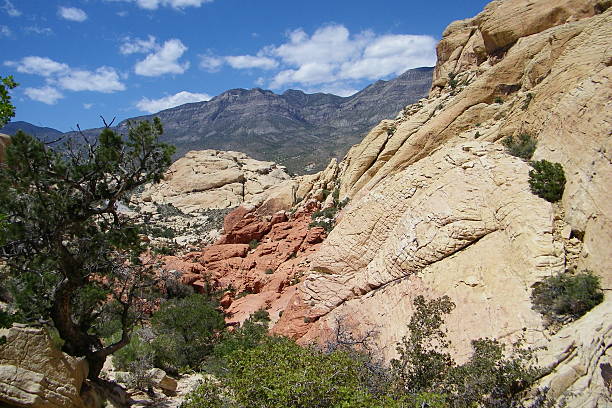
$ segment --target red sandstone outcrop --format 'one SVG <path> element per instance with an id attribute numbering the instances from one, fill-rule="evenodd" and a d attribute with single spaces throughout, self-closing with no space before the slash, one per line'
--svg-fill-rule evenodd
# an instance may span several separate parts
<path id="1" fill-rule="evenodd" d="M 192 252 L 181 258 L 173 257 L 165 257 L 165 269 L 181 271 L 183 282 L 203 291 L 210 285 L 217 289 L 227 289 L 220 302 L 230 317 L 227 321 L 231 324 L 242 322 L 251 314 L 261 308 L 268 310 L 274 322 L 276 321 L 295 292 L 295 287 L 300 281 L 302 275 L 309 267 L 308 255 L 314 252 L 325 237 L 325 231 L 319 227 L 309 228 L 312 212 L 319 206 L 315 201 L 301 210 L 289 216 L 282 211 L 270 217 L 261 217 L 240 206 L 227 216 L 225 224 L 226 232 L 216 243 L 199 252 Z"/>

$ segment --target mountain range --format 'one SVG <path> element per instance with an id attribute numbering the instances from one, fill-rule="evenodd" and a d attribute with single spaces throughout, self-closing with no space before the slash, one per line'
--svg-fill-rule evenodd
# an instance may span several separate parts
<path id="1" fill-rule="evenodd" d="M 281 95 L 260 88 L 227 90 L 209 101 L 186 104 L 161 111 L 153 115 L 139 116 L 122 121 L 115 128 L 126 132 L 129 122 L 150 119 L 154 116 L 160 117 L 164 126 L 163 140 L 177 147 L 177 159 L 190 150 L 214 149 L 244 152 L 257 159 L 274 161 L 286 166 L 290 172 L 299 174 L 318 171 L 324 168 L 331 158 L 342 158 L 351 146 L 359 142 L 367 131 L 383 119 L 393 118 L 407 105 L 413 103 L 427 95 L 431 86 L 433 68 L 416 68 L 388 81 L 379 80 L 353 95 L 346 97 L 322 93 L 309 94 L 296 90 L 288 90 Z M 25 122 L 13 122 L 2 128 L 0 132 L 11 134 L 20 129 L 43 138 L 54 137 L 62 133 L 53 129 L 36 127 Z M 100 129 L 88 129 L 85 134 L 95 135 Z"/>

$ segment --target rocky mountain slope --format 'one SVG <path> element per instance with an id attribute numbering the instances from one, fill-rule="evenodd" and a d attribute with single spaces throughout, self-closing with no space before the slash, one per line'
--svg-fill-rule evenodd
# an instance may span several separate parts
<path id="1" fill-rule="evenodd" d="M 0 132 L 9 135 L 14 135 L 17 131 L 21 130 L 44 141 L 52 141 L 56 140 L 63 135 L 63 132 L 52 128 L 47 127 L 43 127 L 37 126 L 27 122 L 21 121 L 7 123 L 4 127 L 0 128 Z"/>
<path id="2" fill-rule="evenodd" d="M 270 298 L 252 287 L 241 303 L 267 304 L 274 318 L 273 332 L 290 336 L 304 343 L 324 341 L 341 321 L 358 334 L 375 331 L 378 346 L 387 359 L 395 354 L 395 345 L 406 333 L 415 295 L 433 297 L 448 294 L 457 306 L 446 322 L 457 359 L 465 359 L 471 340 L 487 336 L 510 342 L 523 335 L 530 346 L 547 346 L 540 356 L 547 373 L 540 381 L 560 405 L 593 407 L 610 405 L 609 350 L 612 339 L 612 305 L 609 294 L 612 283 L 612 209 L 608 191 L 612 181 L 611 139 L 612 11 L 609 1 L 563 0 L 547 1 L 508 0 L 491 2 L 478 17 L 450 24 L 438 46 L 438 60 L 429 97 L 405 108 L 395 120 L 382 121 L 339 163 L 332 161 L 324 172 L 287 181 L 268 200 L 277 208 L 334 207 L 330 192 L 338 188 L 339 199 L 351 199 L 327 239 L 301 262 L 308 267 L 286 290 L 296 291 L 289 300 L 279 291 L 284 304 L 257 301 Z M 546 328 L 541 315 L 532 309 L 531 296 L 532 287 L 544 278 L 566 270 L 591 270 L 600 276 L 606 296 L 604 302 L 579 320 L 557 331 Z M 562 163 L 567 181 L 562 201 L 552 204 L 532 194 L 528 181 L 530 164 L 509 154 L 500 142 L 503 138 L 527 133 L 539 142 L 533 158 Z M 238 209 L 232 216 L 242 218 L 242 230 L 253 229 L 267 214 L 265 203 L 253 212 Z M 283 239 L 263 234 L 261 241 L 279 246 Z M 257 268 L 248 273 L 240 272 L 241 279 L 251 280 Z M 225 262 L 247 259 L 233 253 Z M 216 279 L 233 279 L 232 271 Z"/>
<path id="3" fill-rule="evenodd" d="M 290 172 L 299 174 L 322 170 L 332 157 L 342 158 L 350 147 L 359 142 L 367 131 L 382 119 L 394 117 L 405 105 L 414 102 L 426 95 L 431 85 L 431 67 L 410 70 L 396 78 L 388 81 L 378 81 L 350 97 L 341 97 L 329 94 L 306 94 L 301 91 L 291 90 L 279 95 L 271 91 L 259 89 L 235 89 L 227 91 L 206 102 L 188 104 L 162 111 L 155 115 L 161 118 L 165 131 L 164 140 L 177 146 L 177 158 L 191 150 L 211 149 L 241 151 L 258 160 L 274 161 L 287 167 Z M 122 121 L 118 127 L 124 131 L 128 121 Z M 152 116 L 143 116 L 128 120 L 148 119 Z"/>

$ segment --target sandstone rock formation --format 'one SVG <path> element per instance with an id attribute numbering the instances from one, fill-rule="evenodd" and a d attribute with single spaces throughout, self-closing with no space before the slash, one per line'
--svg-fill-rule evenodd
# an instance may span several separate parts
<path id="1" fill-rule="evenodd" d="M 228 323 L 233 324 L 242 322 L 254 312 L 262 308 L 268 310 L 273 321 L 277 320 L 295 291 L 303 273 L 309 268 L 308 255 L 314 252 L 326 235 L 322 228 L 308 228 L 312 213 L 318 204 L 313 201 L 310 205 L 289 216 L 282 211 L 267 220 L 244 208 L 240 207 L 226 217 L 225 233 L 217 243 L 197 252 L 193 252 L 182 257 L 165 257 L 165 270 L 182 272 L 182 282 L 192 285 L 196 290 L 203 291 L 208 287 L 225 290 L 225 294 L 221 300 L 221 304 L 229 315 Z"/>
<path id="2" fill-rule="evenodd" d="M 553 240 L 553 207 L 531 193 L 527 182 L 528 164 L 505 153 L 503 146 L 484 142 L 470 141 L 441 149 L 407 169 L 386 178 L 361 199 L 352 203 L 320 249 L 311 258 L 311 271 L 300 289 L 299 297 L 308 310 L 307 318 L 317 322 L 305 332 L 294 331 L 290 319 L 303 320 L 304 316 L 284 315 L 275 328 L 276 332 L 301 338 L 302 343 L 315 340 L 341 316 L 358 316 L 358 327 L 379 329 L 379 340 L 386 359 L 394 356 L 396 343 L 402 339 L 412 312 L 411 299 L 422 293 L 431 296 L 448 294 L 458 305 L 448 320 L 449 335 L 457 346 L 458 355 L 467 355 L 473 335 L 501 338 L 511 338 L 527 329 L 532 341 L 541 337 L 542 326 L 538 314 L 532 310 L 529 298 L 531 285 L 548 274 L 562 270 L 564 266 L 563 246 Z"/>
<path id="3" fill-rule="evenodd" d="M 488 336 L 508 341 L 523 334 L 530 345 L 549 345 L 551 351 L 541 353 L 553 371 L 543 380 L 560 405 L 593 407 L 611 404 L 608 348 L 612 338 L 607 322 L 611 320 L 609 293 L 597 309 L 555 334 L 544 328 L 541 317 L 531 309 L 531 286 L 544 277 L 565 270 L 592 270 L 600 276 L 605 290 L 612 286 L 612 206 L 608 190 L 612 184 L 611 145 L 612 10 L 609 1 L 567 0 L 509 0 L 492 2 L 476 17 L 449 25 L 438 47 L 438 60 L 429 97 L 405 108 L 395 120 L 382 121 L 338 164 L 337 179 L 330 182 L 340 188 L 340 196 L 352 199 L 324 244 L 310 258 L 311 268 L 273 331 L 291 336 L 303 343 L 320 342 L 341 322 L 356 332 L 376 331 L 378 345 L 387 359 L 394 356 L 396 343 L 406 334 L 406 326 L 412 314 L 412 299 L 420 293 L 430 297 L 448 294 L 457 306 L 447 321 L 457 359 L 465 358 L 471 339 Z M 568 182 L 561 202 L 553 205 L 531 194 L 528 183 L 529 164 L 507 155 L 499 140 L 525 133 L 539 140 L 534 158 L 562 163 Z"/>
<path id="4" fill-rule="evenodd" d="M 272 188 L 290 177 L 283 168 L 272 162 L 265 162 L 252 159 L 245 154 L 237 152 L 225 152 L 213 150 L 190 151 L 170 167 L 164 179 L 161 183 L 149 187 L 142 195 L 143 201 L 151 201 L 161 204 L 170 204 L 184 212 L 189 213 L 203 209 L 226 208 L 236 207 L 244 202 L 254 204 L 260 204 L 267 196 Z"/>
<path id="5" fill-rule="evenodd" d="M 85 403 L 81 396 L 82 387 L 87 375 L 87 366 L 85 361 L 66 355 L 53 346 L 50 338 L 44 329 L 13 326 L 11 329 L 3 329 L 0 334 L 6 336 L 6 343 L 0 346 L 0 405 L 4 406 L 53 408 L 76 407 L 86 407 Z"/>
<path id="6" fill-rule="evenodd" d="M 0 133 L 0 162 L 4 162 L 5 151 L 7 146 L 10 142 L 10 136 Z"/>
<path id="7" fill-rule="evenodd" d="M 184 157 L 172 164 L 161 183 L 147 186 L 142 192 L 133 195 L 123 210 L 129 216 L 138 218 L 145 224 L 148 237 L 156 247 L 177 248 L 193 250 L 216 241 L 220 236 L 224 217 L 237 206 L 241 205 L 251 208 L 259 205 L 274 193 L 277 197 L 291 180 L 283 167 L 271 162 L 264 162 L 252 159 L 243 153 L 205 150 L 190 152 Z M 285 199 L 268 200 L 266 208 L 274 212 L 280 209 L 289 209 L 294 203 L 292 196 Z"/>
<path id="8" fill-rule="evenodd" d="M 612 11 L 608 8 L 610 2 L 584 0 L 532 1 L 493 1 L 475 18 L 453 23 L 447 29 L 438 47 L 438 61 L 434 74 L 434 84 L 429 97 L 405 109 L 395 121 L 383 123 L 372 130 L 362 143 L 352 148 L 340 166 L 341 194 L 356 198 L 366 194 L 385 178 L 417 162 L 445 144 L 459 140 L 475 140 L 497 141 L 507 136 L 528 133 L 540 141 L 534 158 L 559 162 L 565 167 L 568 182 L 563 201 L 565 219 L 578 236 L 584 236 L 584 247 L 580 267 L 598 271 L 608 288 L 612 283 L 609 262 L 612 245 L 608 237 L 612 236 L 611 202 L 604 197 L 612 180 L 609 131 L 612 120 L 610 77 L 611 73 Z"/>

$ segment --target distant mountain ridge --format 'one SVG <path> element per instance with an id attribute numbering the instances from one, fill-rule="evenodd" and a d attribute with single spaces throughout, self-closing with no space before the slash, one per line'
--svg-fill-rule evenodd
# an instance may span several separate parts
<path id="1" fill-rule="evenodd" d="M 383 119 L 394 118 L 402 108 L 428 95 L 432 82 L 433 68 L 416 68 L 388 81 L 379 80 L 353 95 L 346 97 L 323 93 L 307 94 L 298 90 L 288 90 L 279 95 L 271 91 L 258 88 L 250 89 L 232 89 L 222 93 L 209 101 L 185 104 L 150 115 L 135 117 L 120 122 L 117 126 L 118 131 L 126 131 L 129 122 L 160 117 L 164 126 L 163 141 L 176 145 L 178 158 L 190 150 L 214 149 L 240 151 L 260 160 L 275 161 L 286 166 L 290 172 L 299 173 L 322 170 L 333 157 L 341 159 L 351 146 L 360 142 L 367 131 Z M 99 129 L 89 129 L 86 134 L 95 134 Z"/>
<path id="2" fill-rule="evenodd" d="M 21 121 L 17 121 L 13 122 L 10 122 L 0 129 L 0 133 L 7 134 L 13 136 L 20 130 L 26 133 L 36 137 L 41 140 L 46 141 L 52 141 L 57 139 L 63 135 L 64 133 L 58 130 L 51 128 L 47 127 L 43 127 L 37 126 L 27 122 Z"/>
<path id="3" fill-rule="evenodd" d="M 378 81 L 349 97 L 342 97 L 324 93 L 309 94 L 296 90 L 289 90 L 280 95 L 268 90 L 256 89 L 231 89 L 206 102 L 192 103 L 165 110 L 153 115 L 137 117 L 129 120 L 140 120 L 159 116 L 165 128 L 165 140 L 177 146 L 177 152 L 182 155 L 189 150 L 208 148 L 240 151 L 260 160 L 272 160 L 284 165 L 293 173 L 304 173 L 304 169 L 310 162 L 315 164 L 308 167 L 314 172 L 323 169 L 332 157 L 342 158 L 351 146 L 360 142 L 365 133 L 382 119 L 395 117 L 402 108 L 426 96 L 431 88 L 433 68 L 419 68 L 408 71 L 394 79 L 387 81 Z M 119 129 L 125 128 L 128 121 L 124 121 L 117 125 Z"/>

